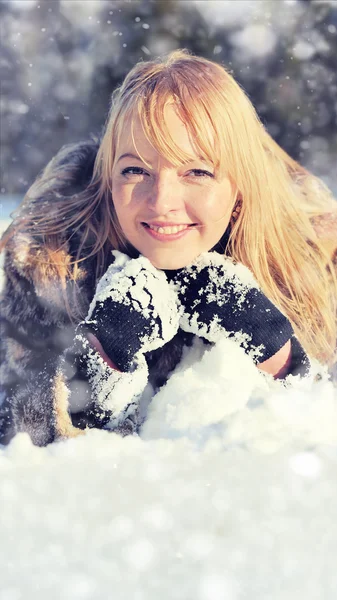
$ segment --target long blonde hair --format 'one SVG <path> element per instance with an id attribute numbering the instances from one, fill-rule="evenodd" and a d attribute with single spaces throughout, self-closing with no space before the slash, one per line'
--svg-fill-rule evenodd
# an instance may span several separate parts
<path id="1" fill-rule="evenodd" d="M 163 59 L 139 63 L 129 72 L 121 86 L 114 93 L 104 132 L 95 162 L 92 180 L 84 193 L 71 202 L 78 208 L 67 212 L 63 205 L 63 232 L 67 223 L 73 227 L 85 225 L 85 233 L 94 232 L 96 241 L 90 252 L 97 255 L 98 275 L 104 268 L 108 252 L 114 247 L 124 251 L 128 247 L 114 210 L 111 192 L 111 177 L 117 146 L 127 120 L 136 116 L 140 118 L 145 134 L 156 149 L 174 164 L 179 164 L 190 158 L 173 143 L 163 117 L 165 104 L 173 102 L 200 152 L 213 164 L 216 174 L 226 174 L 237 186 L 242 203 L 240 214 L 232 227 L 226 253 L 251 269 L 266 295 L 288 316 L 301 342 L 310 355 L 328 363 L 334 362 L 337 334 L 336 316 L 337 310 L 337 283 L 331 259 L 315 232 L 311 220 L 313 216 L 336 211 L 336 203 L 326 186 L 290 157 L 267 133 L 250 101 L 233 77 L 221 66 L 206 59 L 194 56 L 185 50 L 176 50 Z M 61 233 L 58 222 L 45 216 L 41 220 L 45 233 Z M 104 223 L 98 223 L 97 214 L 104 215 Z"/>

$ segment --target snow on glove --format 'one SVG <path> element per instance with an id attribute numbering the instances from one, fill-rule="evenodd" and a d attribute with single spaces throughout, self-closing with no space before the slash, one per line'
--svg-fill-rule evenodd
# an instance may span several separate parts
<path id="1" fill-rule="evenodd" d="M 309 362 L 302 347 L 296 339 L 290 322 L 263 293 L 250 270 L 246 267 L 214 252 L 202 253 L 193 264 L 178 271 L 174 276 L 171 284 L 177 293 L 181 307 L 182 314 L 179 326 L 185 331 L 193 333 L 214 343 L 224 336 L 231 337 L 243 347 L 246 353 L 250 355 L 255 364 L 263 362 L 272 356 L 291 339 L 293 350 L 296 356 L 296 364 L 300 365 L 299 371 L 305 372 L 309 367 Z"/>
<path id="2" fill-rule="evenodd" d="M 87 318 L 78 327 L 77 340 L 84 347 L 87 357 L 87 371 L 97 404 L 111 413 L 110 429 L 137 412 L 138 401 L 147 383 L 148 377 L 148 369 L 144 354 L 163 346 L 176 335 L 179 325 L 178 303 L 176 294 L 170 286 L 163 271 L 157 270 L 148 259 L 142 256 L 134 260 L 117 251 L 113 251 L 115 261 L 109 267 L 98 283 L 95 295 L 91 303 Z M 88 331 L 94 333 L 108 356 L 120 370 L 112 369 L 90 345 L 87 338 Z"/>

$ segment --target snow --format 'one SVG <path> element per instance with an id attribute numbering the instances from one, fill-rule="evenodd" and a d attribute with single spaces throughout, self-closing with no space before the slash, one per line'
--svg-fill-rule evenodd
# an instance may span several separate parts
<path id="1" fill-rule="evenodd" d="M 214 27 L 214 23 L 218 23 L 227 27 L 233 26 L 237 26 L 247 19 L 253 17 L 257 10 L 256 3 L 252 0 L 240 0 L 240 2 L 234 2 L 231 0 L 210 0 L 206 3 L 199 0 L 190 0 L 190 4 L 196 6 L 206 20 Z"/>
<path id="2" fill-rule="evenodd" d="M 252 25 L 248 25 L 240 31 L 231 35 L 231 39 L 234 45 L 237 46 L 244 56 L 262 57 L 269 54 L 274 51 L 277 42 L 277 38 L 274 32 L 270 30 L 267 26 L 260 24 L 254 24 Z"/>
<path id="3" fill-rule="evenodd" d="M 11 5 L 12 3 L 13 7 L 21 10 L 27 10 L 31 9 L 35 7 L 37 3 L 37 0 L 11 0 Z"/>
<path id="4" fill-rule="evenodd" d="M 315 54 L 315 49 L 312 44 L 309 43 L 304 40 L 299 40 L 301 41 L 296 42 L 292 50 L 294 56 L 299 60 L 308 60 L 314 56 Z"/>
<path id="5" fill-rule="evenodd" d="M 2 598 L 9 599 L 118 599 L 170 600 L 175 599 L 230 600 L 244 599 L 307 600 L 335 598 L 337 580 L 335 562 L 337 548 L 336 455 L 329 449 L 316 447 L 310 450 L 284 448 L 269 454 L 237 447 L 229 448 L 220 438 L 212 439 L 201 451 L 185 439 L 145 441 L 135 436 L 126 438 L 93 429 L 86 436 L 40 449 L 32 446 L 26 434 L 20 434 L 0 456 L 2 510 L 0 517 L 1 539 L 7 542 L 0 544 Z"/>
<path id="6" fill-rule="evenodd" d="M 188 350 L 166 385 L 153 397 L 141 434 L 124 437 L 107 431 L 91 430 L 77 438 L 55 443 L 45 448 L 34 447 L 27 434 L 18 434 L 8 446 L 0 449 L 0 600 L 106 600 L 254 600 L 335 599 L 337 585 L 335 559 L 337 552 L 337 389 L 324 375 L 320 381 L 293 379 L 293 385 L 287 388 L 259 372 L 244 351 L 231 340 L 224 340 L 215 347 L 207 347 L 199 340 Z"/>

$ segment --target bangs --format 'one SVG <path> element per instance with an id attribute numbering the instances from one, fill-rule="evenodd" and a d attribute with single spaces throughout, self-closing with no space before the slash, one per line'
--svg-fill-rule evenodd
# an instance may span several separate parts
<path id="1" fill-rule="evenodd" d="M 133 126 L 136 119 L 140 120 L 145 136 L 156 151 L 174 165 L 178 166 L 195 159 L 196 155 L 213 166 L 215 173 L 223 173 L 225 161 L 223 159 L 224 150 L 219 138 L 218 130 L 211 116 L 211 108 L 207 108 L 206 103 L 210 104 L 206 92 L 198 90 L 191 90 L 182 82 L 175 83 L 170 75 L 153 82 L 152 88 L 140 92 L 136 101 L 133 99 L 122 115 L 117 120 L 118 126 L 115 132 L 115 149 L 119 143 L 126 122 L 131 123 L 131 132 L 133 143 L 144 163 L 147 164 L 137 148 L 137 140 L 134 136 Z M 165 109 L 168 105 L 172 105 L 187 129 L 195 155 L 187 153 L 180 148 L 173 140 L 165 118 Z"/>

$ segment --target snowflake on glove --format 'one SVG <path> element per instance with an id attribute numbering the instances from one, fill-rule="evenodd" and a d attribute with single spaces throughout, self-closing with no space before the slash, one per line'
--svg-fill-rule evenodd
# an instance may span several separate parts
<path id="1" fill-rule="evenodd" d="M 181 316 L 179 325 L 184 331 L 192 333 L 214 344 L 224 336 L 234 339 L 250 356 L 255 364 L 262 363 L 277 353 L 290 338 L 291 342 L 291 363 L 287 374 L 307 374 L 311 365 L 303 349 L 295 336 L 291 323 L 263 293 L 250 270 L 241 263 L 235 263 L 229 258 L 222 256 L 215 252 L 202 253 L 190 266 L 174 272 L 167 272 L 173 288 L 178 296 Z"/>

